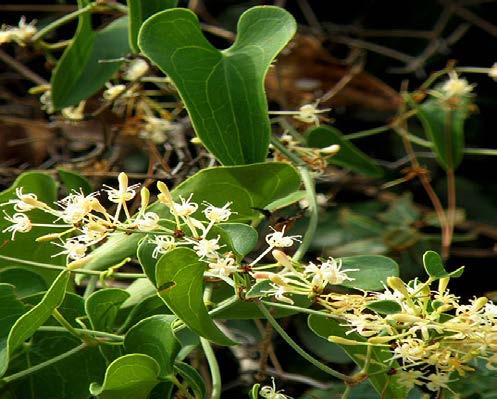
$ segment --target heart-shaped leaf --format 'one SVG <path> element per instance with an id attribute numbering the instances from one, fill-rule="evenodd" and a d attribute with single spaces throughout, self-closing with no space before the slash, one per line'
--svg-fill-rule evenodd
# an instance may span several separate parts
<path id="1" fill-rule="evenodd" d="M 444 267 L 442 257 L 437 253 L 433 251 L 426 251 L 423 256 L 423 262 L 426 273 L 433 279 L 438 279 L 446 277 L 452 277 L 456 278 L 461 276 L 464 270 L 464 266 L 461 267 L 449 273 Z"/>
<path id="2" fill-rule="evenodd" d="M 22 268 L 14 267 L 12 268 L 7 268 L 0 271 L 0 283 L 12 284 L 15 288 L 16 297 L 23 298 L 44 291 L 48 288 L 46 283 L 42 276 L 37 273 Z"/>
<path id="3" fill-rule="evenodd" d="M 178 0 L 127 0 L 128 7 L 129 27 L 129 41 L 131 49 L 136 53 L 139 53 L 138 40 L 138 33 L 144 21 L 151 16 L 161 11 L 172 8 L 177 6 Z"/>
<path id="4" fill-rule="evenodd" d="M 182 362 L 176 362 L 175 369 L 179 375 L 181 375 L 188 385 L 192 390 L 195 394 L 195 398 L 206 398 L 206 390 L 204 382 L 202 378 L 195 368 L 186 363 Z"/>
<path id="5" fill-rule="evenodd" d="M 177 9 L 167 10 L 150 17 L 143 25 L 138 38 L 140 49 L 172 79 L 190 115 L 195 131 L 209 151 L 222 163 L 226 165 L 247 164 L 265 161 L 270 139 L 270 126 L 264 87 L 264 77 L 272 61 L 278 53 L 287 43 L 296 31 L 296 23 L 292 16 L 282 8 L 268 7 L 254 7 L 245 12 L 239 19 L 237 40 L 230 48 L 221 51 L 212 46 L 202 34 L 197 17 L 194 13 L 186 9 Z"/>
<path id="6" fill-rule="evenodd" d="M 90 385 L 90 393 L 102 399 L 147 399 L 151 391 L 159 382 L 160 367 L 156 361 L 150 356 L 143 354 L 128 354 L 117 359 L 110 364 L 106 371 L 104 380 L 101 385 L 95 382 Z"/>
<path id="7" fill-rule="evenodd" d="M 224 335 L 214 323 L 208 313 L 203 300 L 203 294 L 204 288 L 203 279 L 203 275 L 205 268 L 205 263 L 201 262 L 195 252 L 187 248 L 177 248 L 161 256 L 157 264 L 156 273 L 156 281 L 158 288 L 158 293 L 172 311 L 190 328 L 198 334 L 220 345 L 233 345 L 235 343 Z"/>
<path id="8" fill-rule="evenodd" d="M 124 344 L 127 353 L 142 353 L 148 355 L 156 360 L 161 369 L 160 376 L 164 378 L 173 373 L 173 367 L 175 359 L 180 349 L 180 344 L 173 332 L 171 324 L 177 319 L 172 315 L 155 315 L 141 321 L 131 328 L 126 334 Z"/>

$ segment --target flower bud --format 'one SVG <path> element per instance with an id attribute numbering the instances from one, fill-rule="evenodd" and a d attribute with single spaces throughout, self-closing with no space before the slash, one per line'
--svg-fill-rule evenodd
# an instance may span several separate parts
<path id="1" fill-rule="evenodd" d="M 52 234 L 47 234 L 36 238 L 35 242 L 42 242 L 51 241 L 55 239 L 57 239 L 61 237 L 61 234 L 59 233 L 50 233 Z"/>
<path id="2" fill-rule="evenodd" d="M 76 260 L 67 264 L 67 269 L 71 270 L 75 270 L 80 268 L 82 267 L 90 260 L 91 256 L 91 255 Z"/>
<path id="3" fill-rule="evenodd" d="M 145 210 L 148 205 L 150 197 L 150 193 L 148 189 L 146 187 L 142 187 L 141 192 L 140 190 L 141 205 L 141 209 L 144 210 Z"/>
<path id="4" fill-rule="evenodd" d="M 396 277 L 388 277 L 387 280 L 387 284 L 390 288 L 399 292 L 406 297 L 410 296 L 408 291 L 404 283 L 400 278 Z"/>
<path id="5" fill-rule="evenodd" d="M 395 337 L 389 336 L 377 336 L 375 337 L 370 337 L 368 340 L 369 343 L 375 345 L 381 344 L 385 344 L 394 339 L 395 339 Z"/>
<path id="6" fill-rule="evenodd" d="M 158 182 L 157 183 L 157 188 L 159 189 L 160 193 L 158 196 L 159 201 L 169 207 L 173 204 L 173 202 L 171 194 L 166 184 L 160 181 Z"/>
<path id="7" fill-rule="evenodd" d="M 277 262 L 281 265 L 290 269 L 294 268 L 293 267 L 291 258 L 286 254 L 282 251 L 278 250 L 272 250 L 272 255 Z"/>
<path id="8" fill-rule="evenodd" d="M 340 145 L 336 144 L 334 144 L 323 148 L 319 150 L 320 153 L 324 155 L 332 156 L 336 154 L 340 151 Z"/>
<path id="9" fill-rule="evenodd" d="M 352 345 L 354 346 L 359 345 L 364 343 L 352 340 L 351 340 L 337 336 L 329 336 L 328 339 L 328 341 L 341 345 Z"/>

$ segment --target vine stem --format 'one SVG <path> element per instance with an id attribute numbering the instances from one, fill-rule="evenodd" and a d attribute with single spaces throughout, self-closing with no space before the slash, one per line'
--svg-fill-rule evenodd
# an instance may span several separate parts
<path id="1" fill-rule="evenodd" d="M 125 337 L 120 335 L 99 331 L 75 328 L 72 329 L 79 334 L 87 334 L 95 337 L 99 337 L 111 339 L 115 341 L 123 341 Z M 66 328 L 58 326 L 40 326 L 37 331 L 56 332 L 66 332 L 67 330 Z"/>
<path id="2" fill-rule="evenodd" d="M 301 244 L 292 258 L 297 262 L 301 260 L 309 248 L 316 230 L 318 222 L 318 208 L 315 187 L 315 183 L 308 168 L 307 168 L 305 164 L 298 156 L 287 149 L 276 137 L 272 136 L 271 141 L 274 147 L 289 159 L 293 163 L 297 166 L 303 181 L 307 196 L 307 200 L 309 205 L 310 216 L 309 223 Z"/>
<path id="3" fill-rule="evenodd" d="M 42 263 L 26 260 L 0 255 L 0 259 L 18 263 L 47 269 L 64 271 L 65 270 L 69 270 L 64 266 L 60 266 L 52 264 Z M 112 273 L 112 277 L 127 279 L 145 278 L 147 275 L 140 273 L 126 273 L 116 272 Z M 99 276 L 105 275 L 108 272 L 104 271 L 100 271 L 81 269 L 74 269 L 69 272 L 80 274 Z"/>
<path id="4" fill-rule="evenodd" d="M 351 377 L 332 369 L 328 366 L 319 361 L 310 355 L 295 342 L 285 331 L 278 323 L 275 318 L 271 315 L 270 311 L 265 307 L 263 303 L 259 301 L 257 304 L 258 308 L 272 326 L 278 333 L 287 343 L 290 346 L 301 356 L 306 360 L 321 370 L 330 375 L 334 377 L 342 380 L 346 382 L 351 382 Z"/>
<path id="5" fill-rule="evenodd" d="M 301 244 L 292 258 L 297 262 L 301 260 L 309 248 L 317 228 L 318 222 L 318 207 L 315 188 L 315 184 L 310 172 L 307 167 L 299 166 L 298 168 L 302 177 L 302 178 L 307 195 L 307 202 L 308 200 L 310 214 L 309 223 Z"/>
<path id="6" fill-rule="evenodd" d="M 351 386 L 349 385 L 345 385 L 345 389 L 343 393 L 342 394 L 341 399 L 348 399 L 350 395 L 351 391 Z"/>
<path id="7" fill-rule="evenodd" d="M 221 395 L 221 376 L 219 366 L 210 342 L 206 339 L 200 336 L 200 342 L 208 363 L 211 375 L 212 384 L 211 399 L 220 399 Z"/>
<path id="8" fill-rule="evenodd" d="M 10 383 L 16 381 L 36 372 L 47 367 L 52 365 L 73 355 L 83 350 L 89 346 L 84 343 L 70 350 L 52 358 L 46 361 L 14 374 L 7 376 L 0 380 L 6 383 Z"/>

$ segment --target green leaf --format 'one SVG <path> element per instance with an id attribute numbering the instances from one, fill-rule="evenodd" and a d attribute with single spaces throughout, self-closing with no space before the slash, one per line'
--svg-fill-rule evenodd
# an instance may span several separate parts
<path id="1" fill-rule="evenodd" d="M 340 151 L 328 160 L 328 162 L 367 176 L 374 177 L 381 177 L 383 174 L 383 170 L 369 157 L 344 137 L 340 131 L 333 127 L 327 126 L 320 126 L 309 131 L 307 138 L 308 147 L 323 148 L 336 144 L 340 145 Z"/>
<path id="2" fill-rule="evenodd" d="M 85 309 L 93 329 L 101 331 L 113 331 L 114 324 L 119 308 L 131 294 L 121 289 L 115 288 L 110 288 L 97 291 L 90 295 L 86 300 L 85 305 Z"/>
<path id="3" fill-rule="evenodd" d="M 86 178 L 81 175 L 77 173 L 59 168 L 57 171 L 62 182 L 67 191 L 68 192 L 75 191 L 79 192 L 82 191 L 84 195 L 88 195 L 93 192 L 90 182 Z"/>
<path id="4" fill-rule="evenodd" d="M 205 168 L 183 182 L 172 191 L 173 196 L 177 201 L 180 196 L 187 198 L 193 193 L 193 201 L 200 203 L 205 201 L 217 206 L 224 206 L 228 200 L 233 202 L 231 209 L 236 213 L 230 219 L 230 223 L 250 221 L 261 214 L 253 208 L 262 208 L 279 198 L 284 197 L 299 189 L 300 183 L 300 178 L 295 168 L 286 163 L 274 162 L 263 163 L 243 166 Z M 135 233 L 131 235 L 117 233 L 103 245 L 95 250 L 91 259 L 85 268 L 92 270 L 100 270 L 118 263 L 123 259 L 135 255 L 139 242 L 146 235 Z M 155 203 L 148 210 L 156 212 L 163 218 L 170 217 L 169 211 L 163 204 Z M 204 215 L 199 211 L 193 216 L 204 220 Z"/>
<path id="5" fill-rule="evenodd" d="M 471 103 L 470 97 L 461 97 L 459 104 L 452 107 L 437 98 L 431 98 L 427 100 L 420 105 L 415 104 L 414 101 L 410 100 L 411 105 L 417 110 L 417 116 L 421 121 L 427 138 L 432 142 L 434 151 L 437 157 L 437 161 L 445 170 L 457 168 L 463 159 L 464 145 L 464 123 L 469 114 L 469 107 Z"/>
<path id="6" fill-rule="evenodd" d="M 235 343 L 225 336 L 214 323 L 208 313 L 203 301 L 203 275 L 205 268 L 205 263 L 200 261 L 193 250 L 186 248 L 177 248 L 161 256 L 157 264 L 156 277 L 156 281 L 158 288 L 158 293 L 168 306 L 187 326 L 200 335 L 219 345 L 233 345 Z"/>
<path id="7" fill-rule="evenodd" d="M 12 327 L 8 336 L 7 340 L 0 343 L 0 376 L 3 376 L 8 367 L 9 359 L 17 348 L 23 344 L 26 339 L 30 338 L 45 321 L 50 318 L 52 313 L 62 302 L 64 298 L 67 285 L 70 275 L 69 271 L 62 271 L 45 294 L 39 304 L 34 307 L 18 319 Z"/>
<path id="8" fill-rule="evenodd" d="M 139 53 L 138 40 L 138 33 L 144 21 L 148 18 L 156 13 L 167 9 L 176 7 L 178 2 L 177 0 L 127 0 L 128 7 L 129 27 L 129 41 L 131 49 L 136 53 Z"/>
<path id="9" fill-rule="evenodd" d="M 461 276 L 464 270 L 464 266 L 461 267 L 451 272 L 447 272 L 443 264 L 443 260 L 439 254 L 433 251 L 426 251 L 423 256 L 423 262 L 426 273 L 431 277 L 435 279 L 438 279 L 446 277 L 452 277 L 456 278 Z"/>
<path id="10" fill-rule="evenodd" d="M 16 288 L 10 284 L 0 283 L 0 321 L 1 319 L 0 328 L 0 348 L 3 347 L 11 329 L 15 322 L 26 310 L 25 305 L 16 297 L 14 289 Z"/>
<path id="11" fill-rule="evenodd" d="M 102 399 L 146 399 L 154 387 L 160 382 L 159 378 L 160 368 L 156 361 L 150 356 L 143 354 L 128 354 L 117 359 L 109 365 L 106 371 L 104 381 L 101 385 L 93 382 L 90 386 L 90 393 Z"/>
<path id="12" fill-rule="evenodd" d="M 383 399 L 405 399 L 407 395 L 407 391 L 395 382 L 395 377 L 389 376 L 387 373 L 391 367 L 398 367 L 398 364 L 394 363 L 390 366 L 389 360 L 392 356 L 388 350 L 373 347 L 372 350 L 371 362 L 369 367 L 368 380 Z M 312 331 L 319 336 L 327 340 L 329 336 L 336 336 L 365 343 L 365 338 L 356 333 L 346 334 L 347 329 L 339 324 L 336 320 L 316 315 L 310 315 L 308 319 L 308 325 Z M 340 345 L 351 358 L 359 367 L 363 366 L 366 356 L 367 348 L 363 345 Z"/>
<path id="13" fill-rule="evenodd" d="M 12 224 L 0 216 L 0 235 L 1 255 L 39 262 L 62 264 L 64 261 L 63 257 L 52 258 L 53 255 L 61 250 L 51 243 L 36 243 L 35 239 L 40 236 L 53 232 L 53 228 L 47 227 L 34 227 L 30 232 L 24 233 L 17 233 L 14 240 L 11 239 L 11 233 L 2 231 Z M 0 193 L 0 204 L 4 204 L 17 198 L 16 193 L 16 189 L 23 188 L 23 194 L 32 193 L 36 195 L 39 200 L 49 204 L 57 200 L 57 187 L 52 177 L 41 173 L 29 172 L 23 174 L 18 177 L 10 188 Z M 49 224 L 54 223 L 55 217 L 47 214 L 38 210 L 34 210 L 27 213 L 32 223 Z M 40 274 L 49 285 L 58 274 L 55 272 L 41 269 L 34 266 L 16 266 L 33 271 Z M 16 212 L 11 205 L 2 205 L 1 210 L 11 215 Z M 0 259 L 0 270 L 4 267 L 14 266 L 14 262 L 12 262 Z M 29 251 L 25 250 L 29 247 Z"/>
<path id="14" fill-rule="evenodd" d="M 87 12 L 79 16 L 79 21 L 77 30 L 70 45 L 66 49 L 53 72 L 51 80 L 51 89 L 52 103 L 55 110 L 74 105 L 96 93 L 118 70 L 122 62 L 100 62 L 107 60 L 113 60 L 123 57 L 130 52 L 127 33 L 128 17 L 122 17 L 112 22 L 106 27 L 98 32 L 93 31 L 91 21 L 91 14 Z M 77 0 L 80 8 L 89 4 L 89 0 Z"/>
<path id="15" fill-rule="evenodd" d="M 232 249 L 242 258 L 252 251 L 256 245 L 258 240 L 258 235 L 256 230 L 252 227 L 248 225 L 240 223 L 222 223 L 216 226 L 224 231 L 229 238 Z"/>
<path id="16" fill-rule="evenodd" d="M 205 201 L 217 206 L 222 206 L 228 201 L 232 202 L 231 208 L 235 213 L 228 222 L 248 221 L 261 215 L 255 208 L 264 208 L 275 200 L 286 196 L 299 189 L 300 183 L 300 178 L 296 169 L 287 163 L 273 162 L 256 164 L 242 166 L 206 168 L 187 179 L 175 188 L 172 193 L 175 198 L 182 196 L 186 198 L 193 192 L 193 201 L 200 202 Z M 195 216 L 199 218 L 204 218 L 200 211 Z"/>
<path id="17" fill-rule="evenodd" d="M 343 269 L 359 269 L 356 271 L 347 272 L 348 276 L 355 279 L 352 281 L 344 281 L 341 285 L 352 288 L 373 291 L 383 290 L 384 286 L 383 283 L 386 283 L 387 278 L 391 276 L 399 276 L 399 268 L 397 263 L 390 258 L 379 255 L 360 255 L 358 256 L 354 256 L 341 258 Z"/>
<path id="18" fill-rule="evenodd" d="M 42 276 L 37 273 L 21 268 L 16 267 L 12 268 L 7 268 L 0 271 L 0 283 L 5 283 L 12 284 L 15 288 L 15 292 L 18 297 L 22 298 L 41 292 L 46 291 L 48 287 Z"/>
<path id="19" fill-rule="evenodd" d="M 176 362 L 174 367 L 177 372 L 181 375 L 188 385 L 193 391 L 196 397 L 201 398 L 206 398 L 206 390 L 204 382 L 202 378 L 197 371 L 197 370 L 188 364 L 183 362 Z"/>
<path id="20" fill-rule="evenodd" d="M 41 369 L 18 381 L 7 386 L 8 392 L 13 392 L 15 398 L 30 399 L 88 399 L 89 394 L 88 389 L 90 382 L 103 378 L 106 366 L 97 346 L 89 346 L 84 349 L 66 358 Z M 9 364 L 9 375 L 15 373 L 51 359 L 80 345 L 81 341 L 67 332 L 47 332 L 38 330 L 29 341 L 29 345 L 22 348 L 23 354 L 19 350 Z M 85 315 L 83 298 L 75 294 L 67 293 L 64 300 L 58 309 L 63 316 L 73 327 L 81 327 L 75 320 Z M 42 295 L 37 294 L 23 300 L 28 305 L 34 305 L 40 302 Z M 50 318 L 44 325 L 60 325 L 54 319 Z"/>
<path id="21" fill-rule="evenodd" d="M 379 301 L 374 301 L 369 303 L 366 307 L 371 310 L 375 311 L 376 313 L 383 314 L 393 314 L 401 312 L 402 310 L 401 306 L 396 302 L 391 300 L 377 300 Z"/>
<path id="22" fill-rule="evenodd" d="M 165 378 L 173 373 L 173 369 L 174 361 L 180 349 L 180 344 L 173 332 L 172 324 L 177 318 L 171 315 L 155 315 L 141 321 L 130 329 L 126 334 L 124 344 L 127 353 L 143 353 L 155 359 L 161 368 L 160 377 Z"/>
<path id="23" fill-rule="evenodd" d="M 155 274 L 156 272 L 156 266 L 158 259 L 153 257 L 153 252 L 156 246 L 152 243 L 145 237 L 138 246 L 137 255 L 138 260 L 144 272 L 155 287 L 156 283 Z"/>
<path id="24" fill-rule="evenodd" d="M 268 296 L 268 292 L 272 291 L 274 289 L 270 280 L 263 280 L 256 282 L 246 293 L 245 298 L 248 299 L 259 298 Z"/>
<path id="25" fill-rule="evenodd" d="M 296 32 L 296 24 L 294 18 L 282 8 L 266 6 L 267 7 L 254 7 L 245 12 L 239 19 L 237 40 L 230 48 L 220 51 L 211 45 L 202 34 L 197 16 L 188 9 L 176 9 L 164 11 L 151 17 L 144 23 L 140 32 L 138 42 L 142 52 L 172 79 L 188 111 L 195 130 L 205 146 L 224 165 L 248 164 L 264 161 L 267 155 L 270 137 L 270 126 L 264 87 L 264 77 L 273 59 Z"/>

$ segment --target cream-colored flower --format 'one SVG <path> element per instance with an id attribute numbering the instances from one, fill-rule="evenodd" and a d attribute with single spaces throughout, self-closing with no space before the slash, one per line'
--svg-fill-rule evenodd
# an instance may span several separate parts
<path id="1" fill-rule="evenodd" d="M 148 63 L 144 60 L 140 58 L 139 58 L 130 62 L 128 66 L 124 75 L 124 79 L 132 81 L 138 79 L 143 76 L 148 72 L 149 68 L 149 67 Z"/>
<path id="2" fill-rule="evenodd" d="M 447 80 L 441 85 L 440 90 L 444 97 L 447 98 L 462 97 L 470 95 L 476 84 L 469 84 L 467 80 L 459 77 L 455 71 L 451 71 L 449 74 L 449 79 Z"/>
<path id="3" fill-rule="evenodd" d="M 208 264 L 210 272 L 215 275 L 218 275 L 227 277 L 238 270 L 235 259 L 229 256 L 223 256 L 225 257 L 220 257 L 213 261 Z"/>
<path id="4" fill-rule="evenodd" d="M 145 213 L 137 218 L 135 223 L 136 223 L 138 230 L 146 232 L 149 232 L 155 230 L 159 228 L 159 223 L 160 218 L 158 214 L 153 212 L 145 212 Z"/>
<path id="5" fill-rule="evenodd" d="M 170 209 L 172 213 L 182 218 L 186 218 L 190 216 L 197 211 L 198 207 L 197 203 L 191 201 L 193 194 L 189 194 L 191 195 L 186 200 L 181 196 L 179 197 L 181 202 L 180 203 L 174 202 Z"/>
<path id="6" fill-rule="evenodd" d="M 198 241 L 194 242 L 193 249 L 201 260 L 207 258 L 214 259 L 218 257 L 217 251 L 221 248 L 219 242 L 220 236 L 214 239 L 207 239 L 203 238 Z"/>
<path id="7" fill-rule="evenodd" d="M 153 258 L 157 258 L 159 254 L 163 254 L 175 248 L 177 244 L 174 237 L 166 235 L 156 235 L 149 241 L 155 245 L 152 255 Z"/>
<path id="8" fill-rule="evenodd" d="M 25 233 L 29 232 L 32 228 L 32 224 L 30 220 L 26 214 L 22 213 L 16 213 L 11 216 L 4 212 L 5 216 L 4 219 L 13 224 L 2 230 L 3 233 L 10 232 L 12 233 L 11 238 L 14 241 L 16 232 Z"/>
<path id="9" fill-rule="evenodd" d="M 276 248 L 291 247 L 295 241 L 300 241 L 301 235 L 285 236 L 285 230 L 286 226 L 284 226 L 280 232 L 271 227 L 273 232 L 266 235 L 265 239 L 268 244 L 272 248 Z"/>

